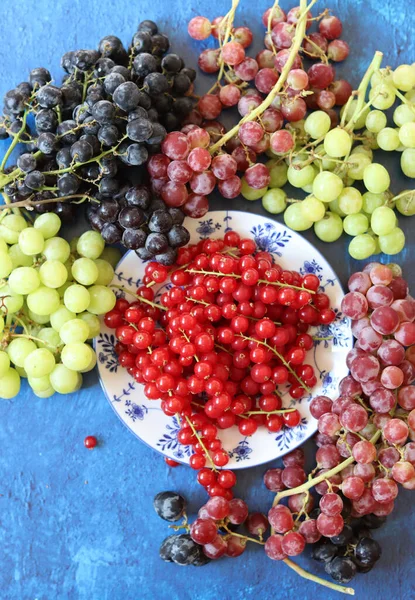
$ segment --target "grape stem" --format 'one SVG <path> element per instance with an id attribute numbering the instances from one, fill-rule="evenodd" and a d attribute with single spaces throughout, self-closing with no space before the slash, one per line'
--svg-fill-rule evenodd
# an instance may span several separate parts
<path id="1" fill-rule="evenodd" d="M 289 408 L 287 409 L 283 409 L 266 412 L 267 411 L 249 411 L 247 414 L 248 416 L 253 415 L 265 415 L 267 416 L 275 414 L 282 414 L 294 412 L 297 410 L 294 408 Z"/>
<path id="2" fill-rule="evenodd" d="M 82 198 L 95 202 L 100 202 L 96 199 L 86 194 L 73 194 L 68 196 L 56 197 L 37 201 L 31 200 L 24 200 L 17 202 L 13 203 L 13 208 L 32 208 L 36 206 L 50 203 L 59 202 L 76 198 Z M 0 207 L 0 212 L 11 208 L 10 206 L 6 205 Z"/>
<path id="3" fill-rule="evenodd" d="M 276 49 L 271 36 L 272 25 L 272 21 L 275 9 L 280 6 L 279 5 L 279 0 L 275 0 L 275 1 L 272 7 L 268 16 L 267 25 L 267 33 L 269 37 L 269 40 L 271 44 L 273 54 L 275 55 L 277 54 Z"/>
<path id="4" fill-rule="evenodd" d="M 305 570 L 290 559 L 287 558 L 283 560 L 285 564 L 303 578 L 319 584 L 323 586 L 331 589 L 335 591 L 354 596 L 355 592 L 353 588 L 341 586 L 337 584 L 332 583 L 310 573 Z"/>
<path id="5" fill-rule="evenodd" d="M 4 173 L 4 169 L 11 154 L 14 149 L 18 143 L 20 139 L 20 137 L 24 131 L 26 126 L 26 123 L 28 112 L 29 111 L 25 110 L 22 119 L 22 124 L 20 130 L 18 131 L 4 156 L 2 161 L 0 165 L 0 172 Z"/>
<path id="6" fill-rule="evenodd" d="M 157 308 L 163 310 L 168 310 L 167 307 L 162 306 L 147 299 L 141 296 L 139 296 L 135 293 L 122 286 L 121 286 L 114 284 L 110 284 L 109 288 L 110 287 L 114 287 L 113 288 L 119 289 L 125 293 L 129 294 L 135 298 L 135 299 L 147 304 L 155 308 Z"/>
<path id="7" fill-rule="evenodd" d="M 357 92 L 357 101 L 355 110 L 352 117 L 345 127 L 345 131 L 352 131 L 356 124 L 359 115 L 362 109 L 365 102 L 365 97 L 368 86 L 373 73 L 379 69 L 383 58 L 383 53 L 377 50 L 367 70 L 358 87 Z"/>
<path id="8" fill-rule="evenodd" d="M 185 418 L 190 427 L 198 442 L 202 448 L 206 456 L 210 462 L 212 466 L 212 470 L 216 472 L 218 471 L 204 443 L 199 435 L 196 430 L 193 424 L 187 415 L 185 415 Z"/>
<path id="9" fill-rule="evenodd" d="M 227 526 L 228 525 L 223 524 L 222 526 L 227 532 L 233 536 L 241 538 L 247 541 L 253 542 L 258 544 L 261 545 L 265 545 L 265 542 L 256 539 L 230 530 Z"/>
<path id="10" fill-rule="evenodd" d="M 277 281 L 273 282 L 261 279 L 259 279 L 257 283 L 263 283 L 269 285 L 274 285 L 279 287 L 290 288 L 300 291 L 306 291 L 311 294 L 315 294 L 316 292 L 307 288 L 293 285 Z M 213 271 L 209 271 L 192 269 L 188 269 L 185 271 L 192 273 L 210 275 L 214 275 L 224 277 L 231 277 L 241 279 L 242 277 L 241 275 L 232 273 L 233 274 L 227 274 Z"/>

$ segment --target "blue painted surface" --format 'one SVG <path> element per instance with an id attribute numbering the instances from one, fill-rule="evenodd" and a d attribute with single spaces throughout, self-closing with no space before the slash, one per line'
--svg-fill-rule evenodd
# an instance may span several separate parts
<path id="1" fill-rule="evenodd" d="M 331 600 L 339 596 L 301 579 L 283 565 L 268 561 L 259 547 L 250 548 L 238 562 L 225 559 L 198 570 L 165 565 L 158 558 L 158 545 L 170 530 L 154 515 L 151 499 L 158 490 L 172 489 L 182 492 L 189 500 L 191 514 L 206 499 L 188 468 L 167 469 L 161 457 L 137 441 L 119 422 L 104 397 L 94 375 L 89 376 L 81 393 L 39 401 L 25 389 L 14 401 L 0 403 L 0 557 L 0 599 L 5 600 L 137 600 L 252 600 L 256 598 L 293 600 L 320 597 Z M 0 46 L 0 95 L 25 78 L 32 67 L 47 66 L 58 80 L 60 55 L 67 50 L 95 46 L 101 37 L 112 32 L 127 43 L 141 18 L 153 18 L 172 39 L 173 49 L 183 55 L 191 67 L 201 46 L 187 38 L 186 25 L 189 18 L 200 13 L 212 18 L 227 11 L 228 2 L 218 0 L 208 3 L 197 0 L 142 0 L 138 2 L 99 0 L 45 0 L 12 2 L 4 0 L 0 4 L 2 39 Z M 329 0 L 329 7 L 344 20 L 344 38 L 352 44 L 351 57 L 340 69 L 356 85 L 376 49 L 384 50 L 386 64 L 415 61 L 415 45 L 412 33 L 413 13 L 410 2 L 399 0 L 383 3 L 372 0 Z M 357 599 L 415 599 L 415 568 L 411 557 L 415 548 L 413 497 L 408 491 L 398 497 L 397 506 L 386 527 L 375 534 L 385 550 L 377 569 L 354 580 Z M 273 496 L 261 484 L 264 467 L 240 472 L 238 490 L 254 510 L 267 511 Z M 345 237 L 335 244 L 317 246 L 332 262 L 344 282 L 357 263 L 347 258 Z M 238 23 L 251 25 L 258 36 L 256 48 L 260 48 L 262 29 L 259 16 L 269 3 L 242 1 Z M 407 270 L 414 258 L 413 236 L 399 260 L 414 288 L 415 276 Z M 396 158 L 390 165 L 393 175 L 392 189 L 396 192 L 410 185 L 401 175 Z M 87 434 L 96 434 L 101 442 L 100 448 L 88 453 L 81 442 Z M 234 200 L 227 207 L 261 212 L 260 204 Z M 322 576 L 322 569 L 306 557 L 298 562 Z M 399 217 L 408 235 L 414 228 L 409 219 Z M 201 78 L 198 90 L 206 90 L 210 84 L 207 78 Z M 212 200 L 213 208 L 223 207 L 223 200 Z M 295 3 L 281 2 L 284 9 Z M 312 232 L 305 235 L 315 243 Z"/>

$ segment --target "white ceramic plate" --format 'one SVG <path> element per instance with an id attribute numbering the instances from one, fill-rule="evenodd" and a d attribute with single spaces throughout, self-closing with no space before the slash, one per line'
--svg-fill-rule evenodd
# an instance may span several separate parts
<path id="1" fill-rule="evenodd" d="M 227 230 L 236 230 L 241 236 L 254 238 L 259 248 L 273 253 L 277 262 L 285 269 L 316 274 L 321 282 L 321 290 L 328 294 L 337 315 L 333 324 L 312 329 L 312 335 L 326 340 L 315 340 L 314 348 L 308 352 L 306 362 L 314 366 L 319 381 L 313 390 L 313 396 L 323 394 L 332 397 L 336 395 L 339 381 L 347 375 L 346 356 L 352 345 L 352 336 L 348 320 L 335 308 L 340 306 L 343 291 L 336 275 L 327 261 L 308 241 L 279 223 L 258 215 L 236 211 L 212 211 L 202 220 L 187 219 L 185 225 L 190 232 L 192 244 L 203 238 L 222 237 Z M 134 435 L 158 452 L 179 462 L 187 463 L 192 452 L 190 447 L 183 446 L 176 441 L 179 425 L 176 419 L 167 417 L 161 410 L 159 401 L 148 401 L 144 395 L 143 389 L 125 370 L 119 367 L 114 349 L 115 340 L 114 332 L 103 325 L 96 343 L 100 381 L 105 395 L 118 416 Z M 222 431 L 220 435 L 224 448 L 230 452 L 231 459 L 227 467 L 234 469 L 244 468 L 263 464 L 282 456 L 302 443 L 316 431 L 316 422 L 309 412 L 310 396 L 294 402 L 286 391 L 283 395 L 283 406 L 288 407 L 295 405 L 300 410 L 302 419 L 296 428 L 285 428 L 277 433 L 270 433 L 264 428 L 260 428 L 253 437 L 243 438 L 236 427 Z M 133 290 L 139 285 L 144 274 L 144 263 L 130 250 L 118 264 L 113 282 Z"/>

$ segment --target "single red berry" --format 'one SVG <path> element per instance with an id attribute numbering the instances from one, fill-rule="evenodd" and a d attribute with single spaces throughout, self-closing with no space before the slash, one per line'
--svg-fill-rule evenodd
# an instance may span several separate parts
<path id="1" fill-rule="evenodd" d="M 166 464 L 171 467 L 173 468 L 178 466 L 181 464 L 168 457 L 165 457 L 164 459 Z"/>
<path id="2" fill-rule="evenodd" d="M 88 449 L 92 449 L 96 447 L 98 442 L 96 437 L 94 436 L 87 436 L 84 440 L 84 446 Z"/>

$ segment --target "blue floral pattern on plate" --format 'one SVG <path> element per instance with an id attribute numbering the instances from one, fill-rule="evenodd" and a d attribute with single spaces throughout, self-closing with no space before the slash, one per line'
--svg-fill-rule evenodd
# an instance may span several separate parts
<path id="1" fill-rule="evenodd" d="M 325 259 L 308 241 L 279 223 L 257 215 L 235 211 L 211 211 L 204 220 L 188 219 L 185 223 L 190 232 L 193 243 L 206 238 L 222 237 L 226 230 L 236 230 L 244 237 L 254 237 L 259 248 L 273 253 L 278 263 L 285 269 L 298 271 L 304 274 L 316 274 L 320 281 L 320 289 L 329 295 L 332 306 L 339 307 L 343 293 L 336 275 Z M 101 332 L 95 342 L 98 356 L 98 368 L 102 387 L 111 405 L 118 416 L 137 437 L 166 456 L 187 464 L 193 450 L 178 443 L 177 436 L 180 426 L 176 418 L 167 417 L 160 408 L 160 402 L 146 399 L 142 386 L 134 381 L 125 369 L 119 368 L 114 347 L 116 342 L 113 331 L 103 324 Z M 230 454 L 229 468 L 237 469 L 262 464 L 282 456 L 311 436 L 316 430 L 316 422 L 312 417 L 309 410 L 310 395 L 299 401 L 293 401 L 286 388 L 280 390 L 284 407 L 296 406 L 301 414 L 301 423 L 295 428 L 287 428 L 275 435 L 262 428 L 252 437 L 242 439 L 236 427 L 221 431 L 219 435 L 225 448 Z M 309 332 L 315 337 L 314 348 L 308 353 L 306 361 L 314 367 L 318 381 L 312 395 L 323 394 L 334 398 L 340 380 L 348 374 L 345 360 L 347 353 L 352 346 L 352 338 L 349 321 L 337 310 L 335 320 L 331 325 L 314 328 Z M 120 262 L 116 270 L 113 283 L 134 290 L 140 285 L 144 274 L 144 264 L 134 252 L 128 252 Z M 157 298 L 170 284 L 164 284 L 155 290 Z"/>

